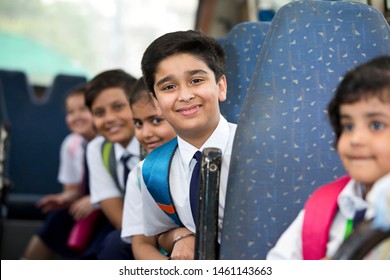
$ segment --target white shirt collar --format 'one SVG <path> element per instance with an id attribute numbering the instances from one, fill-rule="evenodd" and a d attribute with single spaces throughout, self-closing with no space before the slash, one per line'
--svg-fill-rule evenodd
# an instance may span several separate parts
<path id="1" fill-rule="evenodd" d="M 226 119 L 220 114 L 220 119 L 218 124 L 215 130 L 202 146 L 199 150 L 201 151 L 205 148 L 209 147 L 213 147 L 221 149 L 223 154 L 228 144 L 229 136 L 229 125 Z M 187 166 L 189 166 L 194 154 L 198 149 L 184 140 L 178 136 L 178 144 L 180 153 L 181 161 Z"/>
<path id="2" fill-rule="evenodd" d="M 366 216 L 367 218 L 371 218 L 378 214 L 378 212 L 380 216 L 385 210 L 388 214 L 390 209 L 388 200 L 390 199 L 390 173 L 375 182 L 375 183 L 370 191 L 367 195 L 366 199 L 368 204 L 368 208 Z"/>
<path id="3" fill-rule="evenodd" d="M 360 183 L 353 179 L 351 179 L 347 184 L 340 194 L 338 198 L 338 203 L 339 209 L 343 216 L 344 216 L 348 219 L 353 219 L 356 211 L 366 209 L 369 204 L 364 200 L 363 196 L 364 192 L 364 186 Z"/>
<path id="4" fill-rule="evenodd" d="M 126 148 L 126 149 L 121 145 L 118 143 L 114 143 L 115 153 L 115 157 L 117 161 L 119 161 L 123 154 L 127 153 L 133 156 L 139 157 L 140 155 L 140 145 L 136 137 L 133 137 L 132 139 Z"/>

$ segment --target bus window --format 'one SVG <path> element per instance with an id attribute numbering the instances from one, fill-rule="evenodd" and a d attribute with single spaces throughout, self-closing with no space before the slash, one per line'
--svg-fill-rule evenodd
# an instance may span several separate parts
<path id="1" fill-rule="evenodd" d="M 130 1 L 120 0 L 111 1 L 99 0 L 2 0 L 0 4 L 0 68 L 10 70 L 20 70 L 25 72 L 33 84 L 49 85 L 56 74 L 61 73 L 77 75 L 84 75 L 90 77 L 109 68 L 122 68 L 136 76 L 140 76 L 140 62 L 143 51 L 152 40 L 166 32 L 191 29 L 195 28 L 195 20 L 198 1 L 194 0 L 183 1 L 179 0 L 134 0 Z"/>

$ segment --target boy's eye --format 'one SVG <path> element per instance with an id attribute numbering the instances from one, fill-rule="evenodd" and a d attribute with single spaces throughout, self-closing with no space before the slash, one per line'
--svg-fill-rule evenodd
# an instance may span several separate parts
<path id="1" fill-rule="evenodd" d="M 104 116 L 104 110 L 97 109 L 99 110 L 95 110 L 94 109 L 93 114 L 95 117 L 100 117 Z"/>
<path id="2" fill-rule="evenodd" d="M 382 122 L 376 121 L 374 121 L 370 123 L 370 128 L 375 131 L 382 130 L 384 128 L 384 124 Z"/>
<path id="3" fill-rule="evenodd" d="M 203 79 L 197 78 L 194 79 L 190 82 L 193 84 L 199 83 L 203 81 Z"/>
<path id="4" fill-rule="evenodd" d="M 164 120 L 161 118 L 153 118 L 152 122 L 154 125 L 158 125 Z"/>
<path id="5" fill-rule="evenodd" d="M 134 124 L 136 128 L 141 128 L 143 124 L 142 121 L 138 120 L 134 120 Z"/>
<path id="6" fill-rule="evenodd" d="M 174 88 L 174 85 L 170 84 L 171 85 L 167 85 L 162 88 L 163 91 L 166 91 Z"/>
<path id="7" fill-rule="evenodd" d="M 354 129 L 354 125 L 351 123 L 346 123 L 341 125 L 342 131 L 349 132 L 347 131 L 352 131 Z"/>
<path id="8" fill-rule="evenodd" d="M 113 107 L 113 109 L 117 111 L 122 109 L 125 105 L 124 103 L 114 103 L 112 107 Z"/>
<path id="9" fill-rule="evenodd" d="M 70 109 L 66 110 L 66 112 L 67 115 L 71 115 L 75 112 L 74 111 L 73 109 Z"/>

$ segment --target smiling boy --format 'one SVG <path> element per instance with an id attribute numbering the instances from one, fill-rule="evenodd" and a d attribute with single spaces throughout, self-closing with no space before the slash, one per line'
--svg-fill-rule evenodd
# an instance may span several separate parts
<path id="1" fill-rule="evenodd" d="M 220 186 L 219 209 L 219 227 L 221 231 L 224 208 L 227 180 L 233 141 L 237 125 L 228 122 L 220 113 L 219 103 L 226 99 L 227 82 L 224 73 L 225 62 L 223 50 L 215 40 L 200 32 L 191 30 L 168 33 L 155 40 L 146 50 L 143 56 L 141 64 L 143 75 L 148 88 L 152 95 L 157 109 L 173 127 L 177 134 L 177 147 L 173 154 L 169 168 L 169 189 L 172 199 L 174 208 L 180 220 L 180 225 L 175 222 L 159 208 L 150 193 L 144 177 L 142 182 L 142 191 L 144 210 L 144 226 L 146 235 L 158 235 L 158 239 L 161 246 L 170 253 L 171 259 L 193 259 L 196 227 L 194 213 L 195 203 L 190 201 L 190 181 L 194 167 L 197 161 L 194 157 L 195 153 L 207 147 L 216 147 L 222 151 L 222 164 Z M 163 146 L 155 149 L 151 154 L 160 152 Z M 142 166 L 143 172 L 146 163 Z"/>

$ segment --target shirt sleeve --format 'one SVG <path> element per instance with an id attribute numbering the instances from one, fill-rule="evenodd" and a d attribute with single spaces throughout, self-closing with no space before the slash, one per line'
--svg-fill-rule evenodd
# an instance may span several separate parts
<path id="1" fill-rule="evenodd" d="M 114 181 L 109 172 L 104 165 L 103 160 L 101 153 L 101 146 L 104 141 L 103 137 L 99 136 L 90 142 L 87 147 L 87 160 L 89 171 L 89 180 L 90 188 L 91 202 L 95 205 L 104 200 L 117 197 L 122 197 L 122 193 L 118 189 Z"/>
<path id="2" fill-rule="evenodd" d="M 84 152 L 82 146 L 82 137 L 75 134 L 69 134 L 63 141 L 61 145 L 60 152 L 60 161 L 59 168 L 58 181 L 62 184 L 77 184 L 82 181 L 83 171 L 83 156 Z"/>
<path id="3" fill-rule="evenodd" d="M 124 202 L 124 206 L 122 224 L 122 229 L 121 236 L 123 240 L 128 243 L 131 243 L 131 236 L 135 235 L 144 234 L 143 227 L 143 221 L 142 198 L 140 186 L 140 169 L 138 165 L 137 167 L 133 168 L 129 175 L 127 182 L 125 195 Z"/>
<path id="4" fill-rule="evenodd" d="M 304 214 L 304 210 L 301 210 L 297 217 L 287 229 L 281 236 L 274 247 L 268 252 L 266 259 L 269 260 L 303 260 L 302 251 L 302 231 Z"/>

